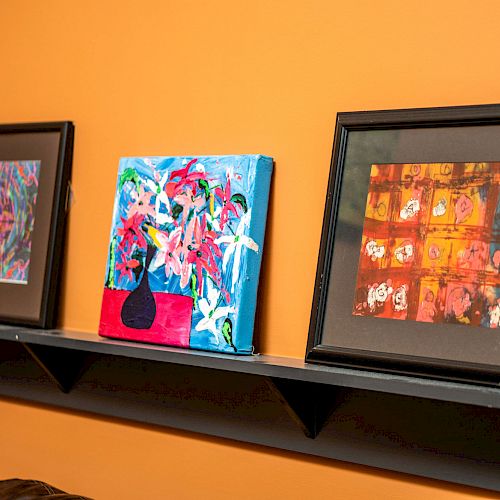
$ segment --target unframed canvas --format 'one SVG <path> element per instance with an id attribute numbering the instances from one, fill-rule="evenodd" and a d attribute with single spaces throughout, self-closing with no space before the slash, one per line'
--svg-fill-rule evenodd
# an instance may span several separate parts
<path id="1" fill-rule="evenodd" d="M 99 334 L 105 336 L 176 346 L 243 354 L 252 353 L 252 339 L 257 290 L 263 243 L 272 165 L 272 159 L 261 155 L 241 155 L 212 157 L 163 157 L 125 158 L 120 161 Z"/>

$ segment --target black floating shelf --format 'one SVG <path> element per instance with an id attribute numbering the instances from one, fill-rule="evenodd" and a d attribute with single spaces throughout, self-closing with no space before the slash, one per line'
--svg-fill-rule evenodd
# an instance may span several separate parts
<path id="1" fill-rule="evenodd" d="M 296 358 L 282 357 L 260 354 L 249 356 L 230 355 L 103 338 L 91 333 L 59 330 L 43 330 L 5 326 L 0 326 L 0 339 L 42 346 L 68 349 L 90 353 L 104 354 L 205 368 L 297 381 L 382 392 L 384 393 L 418 397 L 479 406 L 500 409 L 500 387 L 485 386 L 370 371 L 310 364 Z"/>
<path id="2" fill-rule="evenodd" d="M 437 479 L 500 491 L 500 388 L 357 369 L 309 364 L 299 359 L 266 355 L 237 356 L 102 338 L 92 333 L 0 326 L 0 395 L 194 432 Z"/>

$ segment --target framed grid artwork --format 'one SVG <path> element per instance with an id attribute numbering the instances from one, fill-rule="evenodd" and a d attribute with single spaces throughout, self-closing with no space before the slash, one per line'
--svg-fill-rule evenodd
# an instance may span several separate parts
<path id="1" fill-rule="evenodd" d="M 306 357 L 307 361 L 494 384 L 500 380 L 500 151 L 500 105 L 342 113 L 338 115 Z"/>

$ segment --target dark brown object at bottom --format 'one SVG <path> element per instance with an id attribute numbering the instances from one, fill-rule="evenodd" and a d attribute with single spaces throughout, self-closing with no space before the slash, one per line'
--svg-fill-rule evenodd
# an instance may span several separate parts
<path id="1" fill-rule="evenodd" d="M 91 498 L 78 495 L 69 494 L 42 481 L 17 479 L 0 480 L 0 499 L 5 500 L 30 500 L 42 498 L 44 499 L 61 500 L 92 500 Z"/>

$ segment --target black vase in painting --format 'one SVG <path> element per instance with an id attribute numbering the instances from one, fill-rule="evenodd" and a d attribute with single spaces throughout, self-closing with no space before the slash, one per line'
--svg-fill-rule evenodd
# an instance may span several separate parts
<path id="1" fill-rule="evenodd" d="M 156 250 L 155 247 L 148 245 L 143 274 L 138 287 L 132 291 L 123 304 L 121 312 L 121 318 L 124 325 L 130 328 L 139 329 L 149 329 L 153 324 L 156 314 L 156 305 L 155 300 L 150 288 L 149 281 L 149 274 L 148 269 Z"/>

